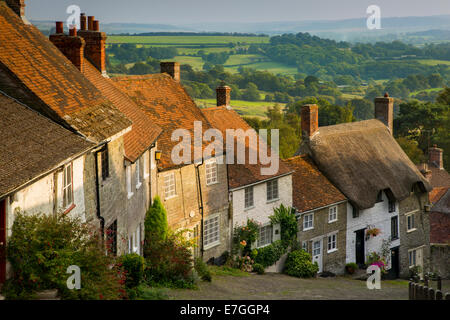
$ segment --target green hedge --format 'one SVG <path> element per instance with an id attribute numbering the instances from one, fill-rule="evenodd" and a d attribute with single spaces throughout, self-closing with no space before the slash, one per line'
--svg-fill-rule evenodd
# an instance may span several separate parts
<path id="1" fill-rule="evenodd" d="M 306 278 L 315 276 L 318 271 L 318 267 L 317 263 L 312 263 L 311 259 L 311 255 L 303 250 L 296 250 L 289 253 L 285 265 L 285 273 L 291 276 L 298 277 Z"/>
<path id="2" fill-rule="evenodd" d="M 285 246 L 281 240 L 278 240 L 267 246 L 259 249 L 257 250 L 258 252 L 255 258 L 254 257 L 255 263 L 260 264 L 265 268 L 266 268 L 275 264 L 287 250 L 286 246 Z"/>

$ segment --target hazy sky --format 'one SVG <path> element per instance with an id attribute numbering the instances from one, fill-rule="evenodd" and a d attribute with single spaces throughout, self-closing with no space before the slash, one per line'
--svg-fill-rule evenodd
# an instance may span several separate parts
<path id="1" fill-rule="evenodd" d="M 124 22 L 168 24 L 206 22 L 256 22 L 279 21 L 326 20 L 335 20 L 366 17 L 366 10 L 369 5 L 379 5 L 382 17 L 422 16 L 450 14 L 450 0 L 156 0 L 26 0 L 26 14 L 28 18 L 36 20 L 59 20 L 67 18 L 66 9 L 69 5 L 75 4 L 81 7 L 82 11 L 94 16 L 102 22 Z"/>

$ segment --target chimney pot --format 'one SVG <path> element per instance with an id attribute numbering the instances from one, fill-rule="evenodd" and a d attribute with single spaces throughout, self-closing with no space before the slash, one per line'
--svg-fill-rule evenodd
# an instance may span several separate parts
<path id="1" fill-rule="evenodd" d="M 93 31 L 99 32 L 100 31 L 99 22 L 98 20 L 94 20 L 93 23 Z"/>
<path id="2" fill-rule="evenodd" d="M 95 17 L 93 16 L 89 16 L 88 19 L 88 30 L 93 31 L 93 23 L 95 19 Z"/>
<path id="3" fill-rule="evenodd" d="M 64 33 L 63 22 L 59 21 L 57 21 L 56 24 L 56 34 L 62 34 Z"/>
<path id="4" fill-rule="evenodd" d="M 436 167 L 440 169 L 444 169 L 443 162 L 443 149 L 437 147 L 437 145 L 432 146 L 434 147 L 429 148 L 428 153 L 428 158 L 429 156 L 428 162 L 428 166 L 431 166 Z"/>
<path id="5" fill-rule="evenodd" d="M 228 86 L 224 85 L 216 88 L 216 94 L 217 102 L 217 106 L 223 106 L 230 107 L 230 96 L 231 88 Z"/>
<path id="6" fill-rule="evenodd" d="M 301 110 L 301 122 L 302 138 L 307 139 L 312 136 L 317 132 L 319 128 L 318 113 L 318 106 L 315 104 L 307 104 L 309 105 L 304 105 Z"/>
<path id="7" fill-rule="evenodd" d="M 385 97 L 379 97 L 374 99 L 375 107 L 375 118 L 379 120 L 385 124 L 388 128 L 389 129 L 391 134 L 393 135 L 393 119 L 394 115 L 393 111 L 394 107 L 394 99 L 390 97 L 388 93 L 386 92 L 384 96 Z"/>
<path id="8" fill-rule="evenodd" d="M 178 62 L 162 62 L 160 63 L 161 73 L 166 73 L 170 75 L 175 81 L 179 82 L 180 80 L 180 66 Z"/>
<path id="9" fill-rule="evenodd" d="M 73 28 L 69 29 L 69 35 L 75 37 L 77 36 L 77 31 L 76 27 L 71 27 Z"/>
<path id="10" fill-rule="evenodd" d="M 87 30 L 87 18 L 85 14 L 86 13 L 81 13 L 80 18 L 80 30 L 85 30 L 83 31 Z"/>

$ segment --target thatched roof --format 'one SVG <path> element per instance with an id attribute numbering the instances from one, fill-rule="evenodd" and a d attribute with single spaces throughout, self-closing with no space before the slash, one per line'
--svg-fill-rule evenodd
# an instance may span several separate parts
<path id="1" fill-rule="evenodd" d="M 409 196 L 413 186 L 417 183 L 423 192 L 430 191 L 431 187 L 424 177 L 404 152 L 392 136 L 386 126 L 378 120 L 373 119 L 364 121 L 322 127 L 307 141 L 302 144 L 300 151 L 309 153 L 319 168 L 342 193 L 359 209 L 366 209 L 374 206 L 379 191 L 385 190 L 387 195 L 398 200 L 403 200 Z"/>

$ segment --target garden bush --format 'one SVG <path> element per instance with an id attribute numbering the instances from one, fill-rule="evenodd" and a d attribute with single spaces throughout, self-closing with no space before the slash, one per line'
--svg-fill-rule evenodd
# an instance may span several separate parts
<path id="1" fill-rule="evenodd" d="M 261 275 L 265 273 L 265 268 L 260 264 L 257 263 L 253 265 L 253 272 L 257 272 L 256 273 Z"/>
<path id="2" fill-rule="evenodd" d="M 125 272 L 126 279 L 125 283 L 127 288 L 133 288 L 138 286 L 142 281 L 144 277 L 145 263 L 145 259 L 137 254 L 132 252 L 131 254 L 127 254 L 121 257 L 120 260 L 121 266 Z"/>
<path id="3" fill-rule="evenodd" d="M 201 258 L 196 258 L 195 260 L 194 267 L 196 271 L 202 280 L 205 281 L 211 282 L 212 281 L 212 277 L 207 265 L 206 264 Z"/>
<path id="4" fill-rule="evenodd" d="M 278 240 L 267 246 L 262 248 L 258 249 L 256 257 L 254 258 L 255 262 L 256 263 L 260 264 L 265 268 L 266 268 L 275 264 L 281 257 L 284 253 L 286 253 L 287 248 L 281 240 Z"/>
<path id="5" fill-rule="evenodd" d="M 348 274 L 354 274 L 359 268 L 357 264 L 352 262 L 353 263 L 348 263 L 345 265 L 345 269 Z"/>
<path id="6" fill-rule="evenodd" d="M 160 196 L 156 196 L 153 201 L 152 205 L 147 212 L 144 224 L 145 228 L 145 234 L 144 251 L 148 242 L 158 240 L 163 240 L 167 237 L 168 231 L 167 213 L 159 197 Z"/>
<path id="7" fill-rule="evenodd" d="M 274 208 L 274 214 L 269 217 L 272 225 L 279 224 L 281 229 L 281 239 L 285 244 L 286 246 L 290 245 L 294 242 L 297 237 L 298 229 L 298 223 L 295 214 L 295 210 L 291 207 L 286 207 L 282 204 L 279 208 Z"/>
<path id="8" fill-rule="evenodd" d="M 312 263 L 310 254 L 302 250 L 297 250 L 289 253 L 286 260 L 285 267 L 285 273 L 291 276 L 305 278 L 311 277 L 315 276 L 318 271 L 318 267 L 317 263 Z"/>
<path id="9" fill-rule="evenodd" d="M 75 218 L 71 218 L 67 215 L 60 214 L 43 215 L 45 214 L 28 215 L 17 212 L 7 247 L 7 255 L 13 269 L 12 278 L 8 280 L 4 288 L 4 293 L 7 299 L 23 299 L 32 298 L 38 290 L 57 289 L 59 296 L 63 299 L 119 299 L 126 298 L 125 279 L 122 271 L 115 265 L 116 261 L 113 257 L 105 255 L 106 249 L 95 231 L 88 225 Z M 72 265 L 80 266 L 81 272 L 81 290 L 68 290 L 67 281 L 70 275 L 66 273 L 67 268 Z"/>

